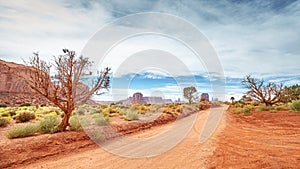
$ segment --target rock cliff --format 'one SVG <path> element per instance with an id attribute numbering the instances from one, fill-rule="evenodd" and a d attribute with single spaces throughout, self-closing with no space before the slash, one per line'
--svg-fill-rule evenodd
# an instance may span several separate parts
<path id="1" fill-rule="evenodd" d="M 49 105 L 50 103 L 44 98 L 36 94 L 32 91 L 28 85 L 27 87 L 25 80 L 21 77 L 29 78 L 29 73 L 32 69 L 28 66 L 23 65 L 10 62 L 7 62 L 0 59 L 0 104 L 3 104 L 11 106 L 16 106 L 26 102 L 26 103 L 30 103 L 34 105 Z"/>

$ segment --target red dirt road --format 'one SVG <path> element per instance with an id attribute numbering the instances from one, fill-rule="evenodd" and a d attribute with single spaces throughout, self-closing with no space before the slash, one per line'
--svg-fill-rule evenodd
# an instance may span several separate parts
<path id="1" fill-rule="evenodd" d="M 194 126 L 186 138 L 175 147 L 169 151 L 158 156 L 146 158 L 126 158 L 115 155 L 107 152 L 100 148 L 96 148 L 89 150 L 84 151 L 63 156 L 57 156 L 48 160 L 43 160 L 33 164 L 26 166 L 22 166 L 22 168 L 84 168 L 202 168 L 207 165 L 209 161 L 209 157 L 213 155 L 214 150 L 216 146 L 214 143 L 218 134 L 224 129 L 225 123 L 224 118 L 214 135 L 209 140 L 204 143 L 198 144 L 200 132 L 209 114 L 208 110 L 202 112 L 198 113 L 198 117 Z M 155 133 L 158 133 L 167 128 L 173 124 L 166 124 L 168 125 L 154 127 L 141 133 L 134 134 L 134 137 L 146 137 L 151 136 Z M 189 117 L 179 120 L 184 122 L 184 119 L 193 118 L 193 114 Z"/>

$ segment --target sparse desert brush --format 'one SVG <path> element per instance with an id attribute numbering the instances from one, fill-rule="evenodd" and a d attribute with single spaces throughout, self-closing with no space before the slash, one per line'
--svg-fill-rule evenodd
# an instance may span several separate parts
<path id="1" fill-rule="evenodd" d="M 101 114 L 93 114 L 92 117 L 94 120 L 96 125 L 101 125 L 99 126 L 107 125 L 109 122 L 109 117 L 104 115 L 105 114 L 99 113 Z"/>
<path id="2" fill-rule="evenodd" d="M 77 115 L 72 115 L 74 116 L 71 116 L 69 120 L 69 124 L 70 130 L 75 131 L 81 131 L 82 130 L 82 126 Z"/>
<path id="3" fill-rule="evenodd" d="M 282 110 L 288 110 L 289 109 L 287 105 L 284 105 L 280 106 L 276 106 L 275 109 L 279 111 Z"/>
<path id="4" fill-rule="evenodd" d="M 261 104 L 257 107 L 259 111 L 269 111 L 270 109 L 270 107 L 269 107 L 264 104 Z"/>
<path id="5" fill-rule="evenodd" d="M 279 111 L 276 109 L 270 109 L 269 112 L 271 113 L 275 113 Z"/>
<path id="6" fill-rule="evenodd" d="M 38 124 L 39 128 L 39 130 L 43 133 L 53 133 L 58 132 L 59 128 L 59 125 L 61 121 L 56 117 L 58 116 L 50 115 L 45 115 L 43 119 L 42 118 Z"/>
<path id="7" fill-rule="evenodd" d="M 62 114 L 61 110 L 59 108 L 55 107 L 39 107 L 35 112 L 39 114 L 48 114 L 52 112 L 54 112 L 58 115 Z"/>
<path id="8" fill-rule="evenodd" d="M 76 113 L 78 115 L 84 115 L 88 112 L 87 111 L 84 107 L 79 107 L 75 109 L 73 113 Z"/>
<path id="9" fill-rule="evenodd" d="M 103 115 L 112 117 L 118 115 L 116 114 L 120 114 L 119 108 L 118 110 L 115 106 L 112 106 L 108 107 L 104 109 L 102 109 L 101 113 L 102 111 Z"/>
<path id="10" fill-rule="evenodd" d="M 145 112 L 149 111 L 149 107 L 144 106 L 140 106 L 142 107 L 139 107 L 139 109 L 137 109 L 138 112 L 142 114 L 147 113 Z"/>
<path id="11" fill-rule="evenodd" d="M 31 121 L 29 120 L 34 120 L 35 118 L 35 114 L 31 112 L 27 111 L 18 111 L 18 114 L 15 119 L 17 123 L 18 122 L 22 122 L 20 123 Z"/>
<path id="12" fill-rule="evenodd" d="M 88 133 L 89 136 L 96 142 L 100 142 L 104 140 L 105 139 L 105 135 L 102 131 L 96 130 L 95 131 L 89 132 Z"/>
<path id="13" fill-rule="evenodd" d="M 163 113 L 169 114 L 173 114 L 174 112 L 175 111 L 171 108 L 167 107 L 163 109 Z"/>
<path id="14" fill-rule="evenodd" d="M 138 115 L 138 111 L 129 109 L 130 110 L 127 110 L 125 114 L 124 119 L 130 121 L 134 120 L 138 120 L 139 119 Z"/>
<path id="15" fill-rule="evenodd" d="M 83 105 L 82 105 L 77 108 L 76 108 L 74 112 L 79 115 L 83 115 L 88 113 L 89 114 L 94 114 L 102 112 L 100 111 L 102 110 L 96 107 L 90 106 L 92 105 L 85 104 Z"/>
<path id="16" fill-rule="evenodd" d="M 164 104 L 152 104 L 149 109 L 154 111 L 158 111 L 160 108 L 164 107 Z"/>
<path id="17" fill-rule="evenodd" d="M 240 102 L 236 102 L 235 104 L 234 102 L 234 107 L 238 108 L 237 107 L 243 108 L 244 106 L 244 104 Z"/>
<path id="18" fill-rule="evenodd" d="M 244 115 L 248 116 L 251 115 L 251 107 L 249 106 L 245 106 L 243 109 L 243 111 Z"/>
<path id="19" fill-rule="evenodd" d="M 6 136 L 10 139 L 17 138 L 21 138 L 31 136 L 35 134 L 35 133 L 39 131 L 39 128 L 37 124 L 26 124 L 24 125 L 16 126 L 10 129 L 6 132 Z"/>
<path id="20" fill-rule="evenodd" d="M 10 120 L 8 118 L 4 117 L 0 117 L 0 127 L 6 127 L 10 122 Z"/>
<path id="21" fill-rule="evenodd" d="M 233 109 L 232 107 L 232 111 L 234 114 L 238 114 L 243 113 L 243 108 L 239 107 L 234 107 Z"/>
<path id="22" fill-rule="evenodd" d="M 259 106 L 260 102 L 254 101 L 250 103 L 250 105 L 255 106 Z"/>
<path id="23" fill-rule="evenodd" d="M 200 102 L 199 105 L 199 109 L 201 110 L 205 110 L 209 108 L 210 108 L 210 104 L 206 102 Z"/>
<path id="24" fill-rule="evenodd" d="M 289 108 L 291 111 L 298 112 L 300 111 L 300 100 L 293 100 L 295 101 L 291 101 L 293 102 L 289 104 Z"/>

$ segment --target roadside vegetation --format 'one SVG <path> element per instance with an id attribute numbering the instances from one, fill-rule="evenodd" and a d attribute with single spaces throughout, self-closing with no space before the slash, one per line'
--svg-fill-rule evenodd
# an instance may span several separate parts
<path id="1" fill-rule="evenodd" d="M 112 118 L 118 118 L 127 121 L 133 121 L 138 120 L 142 117 L 146 116 L 150 116 L 156 113 L 161 113 L 170 114 L 173 116 L 178 116 L 183 112 L 187 111 L 196 112 L 199 110 L 204 110 L 211 107 L 213 103 L 205 102 L 198 102 L 194 103 L 179 103 L 157 104 L 132 104 L 124 105 L 120 103 L 114 104 L 93 106 L 85 104 L 76 108 L 72 113 L 70 117 L 68 127 L 66 130 L 73 131 L 82 131 L 84 126 L 105 126 L 109 124 Z M 21 104 L 23 105 L 18 107 L 0 106 L 0 127 L 5 127 L 9 126 L 9 128 L 6 132 L 6 136 L 11 139 L 25 137 L 42 134 L 50 134 L 60 132 L 59 127 L 65 114 L 61 110 L 61 109 L 55 106 L 33 106 L 29 104 Z"/>
<path id="2" fill-rule="evenodd" d="M 242 84 L 247 90 L 246 94 L 238 101 L 233 101 L 236 99 L 233 97 L 230 98 L 232 107 L 232 112 L 235 114 L 239 114 L 250 115 L 255 112 L 268 111 L 271 113 L 276 113 L 279 111 L 285 111 L 300 112 L 300 86 L 297 84 L 290 86 L 285 86 L 281 83 L 277 84 L 273 82 L 266 82 L 262 79 L 256 79 L 249 75 L 248 75 L 242 80 Z"/>

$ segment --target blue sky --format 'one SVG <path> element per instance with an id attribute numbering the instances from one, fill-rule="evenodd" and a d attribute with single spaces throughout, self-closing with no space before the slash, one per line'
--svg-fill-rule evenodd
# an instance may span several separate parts
<path id="1" fill-rule="evenodd" d="M 80 53 L 91 37 L 105 25 L 121 17 L 142 12 L 158 12 L 170 14 L 183 18 L 194 25 L 203 33 L 215 50 L 222 65 L 226 79 L 226 95 L 227 99 L 233 96 L 240 98 L 244 91 L 240 85 L 241 78 L 248 74 L 270 81 L 283 82 L 287 85 L 300 83 L 300 47 L 300 1 L 288 0 L 264 0 L 242 1 L 237 0 L 207 1 L 188 0 L 184 1 L 164 0 L 158 1 L 134 0 L 130 1 L 116 0 L 89 1 L 85 0 L 73 1 L 61 0 L 45 1 L 29 0 L 25 1 L 17 0 L 12 1 L 0 0 L 0 59 L 22 63 L 22 59 L 26 59 L 31 56 L 33 51 L 39 51 L 43 59 L 49 60 L 50 56 L 60 54 L 62 48 L 72 49 Z M 179 77 L 189 76 L 181 73 L 170 74 L 164 71 L 122 69 L 118 74 L 114 74 L 116 84 L 113 84 L 115 91 L 123 98 L 138 90 L 148 95 L 161 95 L 165 97 L 174 99 L 180 97 L 181 90 L 175 80 Z M 104 63 L 116 70 L 120 64 L 120 60 L 112 55 L 119 56 L 123 53 L 134 54 L 135 50 L 154 48 L 169 51 L 174 51 L 182 61 L 191 71 L 195 79 L 199 92 L 211 92 L 210 80 L 214 78 L 209 76 L 204 66 L 192 59 L 192 54 L 175 42 L 159 37 L 142 37 L 135 39 L 129 40 L 118 48 L 117 46 L 109 58 Z M 102 99 L 111 99 L 111 95 L 105 95 Z M 126 78 L 130 81 L 122 83 Z M 189 86 L 188 79 L 185 85 Z"/>

